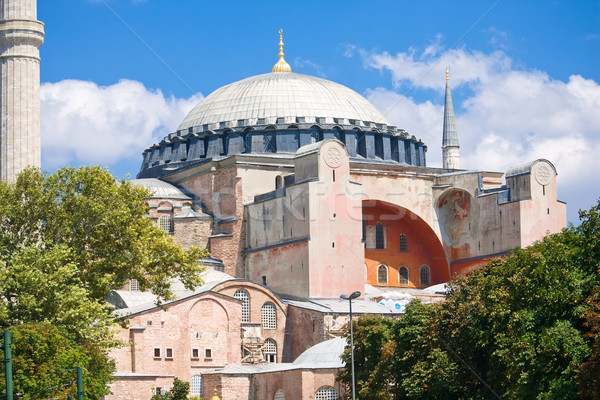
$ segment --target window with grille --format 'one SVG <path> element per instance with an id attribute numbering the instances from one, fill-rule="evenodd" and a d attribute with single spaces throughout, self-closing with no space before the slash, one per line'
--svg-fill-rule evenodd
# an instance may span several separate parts
<path id="1" fill-rule="evenodd" d="M 387 267 L 384 265 L 380 265 L 378 268 L 378 283 L 381 284 L 387 284 L 388 282 L 388 274 Z"/>
<path id="2" fill-rule="evenodd" d="M 173 349 L 171 348 L 166 348 L 165 351 L 165 359 L 173 359 Z"/>
<path id="3" fill-rule="evenodd" d="M 266 361 L 270 363 L 276 363 L 277 361 L 277 353 L 276 342 L 272 339 L 269 338 L 265 340 L 264 345 L 263 351 L 265 358 Z"/>
<path id="4" fill-rule="evenodd" d="M 382 223 L 378 222 L 375 229 L 376 249 L 385 249 L 385 230 Z"/>
<path id="5" fill-rule="evenodd" d="M 212 350 L 208 348 L 206 349 L 205 350 L 204 358 L 207 360 L 213 359 L 212 358 Z"/>
<path id="6" fill-rule="evenodd" d="M 131 279 L 129 282 L 129 290 L 132 291 L 139 291 L 139 283 L 137 279 Z"/>
<path id="7" fill-rule="evenodd" d="M 275 393 L 274 400 L 285 400 L 285 396 L 283 390 L 280 389 Z"/>
<path id="8" fill-rule="evenodd" d="M 234 298 L 238 299 L 238 300 L 242 301 L 242 322 L 250 322 L 250 315 L 249 296 L 248 292 L 246 290 L 240 289 L 241 290 L 237 290 L 234 294 Z"/>
<path id="9" fill-rule="evenodd" d="M 200 375 L 195 375 L 191 377 L 190 388 L 190 394 L 195 395 L 202 395 L 203 393 L 203 384 L 202 379 Z"/>
<path id="10" fill-rule="evenodd" d="M 409 283 L 409 269 L 405 266 L 401 266 L 399 269 L 399 284 L 402 285 L 408 285 Z"/>
<path id="11" fill-rule="evenodd" d="M 247 153 L 251 153 L 252 149 L 252 135 L 251 133 L 247 133 L 244 137 L 244 152 Z"/>
<path id="12" fill-rule="evenodd" d="M 315 396 L 315 400 L 338 400 L 338 395 L 334 388 L 329 386 L 326 386 L 321 388 L 316 392 Z"/>
<path id="13" fill-rule="evenodd" d="M 161 215 L 159 219 L 159 227 L 165 232 L 169 234 L 173 234 L 173 224 L 172 219 L 170 215 Z"/>
<path id="14" fill-rule="evenodd" d="M 423 285 L 430 285 L 430 270 L 429 266 L 425 265 L 424 265 L 420 267 L 420 284 Z"/>
<path id="15" fill-rule="evenodd" d="M 161 349 L 159 347 L 155 347 L 153 350 L 153 357 L 156 359 L 160 359 L 161 357 Z"/>
<path id="16" fill-rule="evenodd" d="M 399 247 L 401 252 L 407 252 L 407 238 L 405 234 L 401 234 L 399 238 Z"/>
<path id="17" fill-rule="evenodd" d="M 261 311 L 261 321 L 264 329 L 276 329 L 276 309 L 273 303 L 267 302 L 262 306 Z"/>

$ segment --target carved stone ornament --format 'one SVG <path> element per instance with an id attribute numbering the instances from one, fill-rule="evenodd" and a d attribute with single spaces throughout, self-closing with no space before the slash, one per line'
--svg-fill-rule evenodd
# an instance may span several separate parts
<path id="1" fill-rule="evenodd" d="M 340 148 L 332 146 L 327 146 L 329 147 L 325 150 L 324 159 L 327 165 L 332 168 L 336 168 L 340 166 L 342 162 L 343 154 Z"/>
<path id="2" fill-rule="evenodd" d="M 535 171 L 534 175 L 536 180 L 540 185 L 545 186 L 551 183 L 551 175 L 552 173 L 550 169 L 547 165 L 541 164 L 535 170 Z"/>

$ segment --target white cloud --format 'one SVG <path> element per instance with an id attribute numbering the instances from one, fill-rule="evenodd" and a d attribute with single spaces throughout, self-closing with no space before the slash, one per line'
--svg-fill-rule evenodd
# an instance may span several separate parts
<path id="1" fill-rule="evenodd" d="M 55 83 L 43 83 L 40 90 L 41 106 L 42 151 L 45 168 L 52 169 L 67 164 L 110 164 L 129 157 L 138 156 L 141 163 L 141 154 L 144 149 L 159 141 L 168 133 L 174 131 L 187 113 L 202 97 L 198 94 L 187 99 L 179 99 L 172 96 L 164 96 L 160 90 L 150 90 L 138 81 L 124 80 L 109 86 L 99 86 L 93 82 L 73 80 L 66 80 Z"/>
<path id="2" fill-rule="evenodd" d="M 545 157 L 555 164 L 559 175 L 559 198 L 568 202 L 569 220 L 576 221 L 576 209 L 587 208 L 596 203 L 600 192 L 596 170 L 600 170 L 600 89 L 598 82 L 573 74 L 567 82 L 553 79 L 544 71 L 517 69 L 505 53 L 498 51 L 489 54 L 461 49 L 451 50 L 444 54 L 437 48 L 429 48 L 420 53 L 411 49 L 393 56 L 388 53 L 362 53 L 366 67 L 390 72 L 395 89 L 412 85 L 414 90 L 435 89 L 442 93 L 444 89 L 443 72 L 446 64 L 451 66 L 451 85 L 453 89 L 462 85 L 468 88 L 466 98 L 453 97 L 461 148 L 461 166 L 468 169 L 505 171 L 510 165 Z M 428 165 L 441 166 L 441 141 L 443 104 L 420 103 L 407 96 L 387 89 L 379 88 L 367 92 L 367 96 L 386 116 L 391 123 L 423 139 L 428 145 Z"/>

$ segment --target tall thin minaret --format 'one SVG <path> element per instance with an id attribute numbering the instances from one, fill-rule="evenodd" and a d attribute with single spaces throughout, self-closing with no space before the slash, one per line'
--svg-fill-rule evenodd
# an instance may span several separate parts
<path id="1" fill-rule="evenodd" d="M 20 171 L 29 166 L 41 167 L 40 118 L 40 64 L 39 49 L 43 42 L 44 34 L 44 25 L 37 20 L 37 0 L 0 0 L 0 179 L 11 182 L 15 180 Z"/>
<path id="2" fill-rule="evenodd" d="M 448 169 L 460 169 L 459 144 L 458 136 L 455 119 L 449 83 L 449 69 L 447 66 L 446 71 L 445 105 L 444 112 L 443 141 L 442 145 L 443 155 L 443 168 Z"/>

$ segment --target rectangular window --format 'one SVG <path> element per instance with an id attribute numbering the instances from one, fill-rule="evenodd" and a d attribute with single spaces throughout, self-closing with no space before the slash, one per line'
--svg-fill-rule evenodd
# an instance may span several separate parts
<path id="1" fill-rule="evenodd" d="M 194 359 L 199 359 L 199 349 L 197 348 L 192 348 L 191 351 L 191 358 Z"/>
<path id="2" fill-rule="evenodd" d="M 211 360 L 212 358 L 212 350 L 207 348 L 206 350 L 205 348 L 205 354 L 204 356 L 205 360 Z"/>
<path id="3" fill-rule="evenodd" d="M 171 348 L 166 348 L 165 351 L 165 359 L 173 359 L 173 349 Z"/>
<path id="4" fill-rule="evenodd" d="M 159 347 L 155 347 L 153 350 L 153 357 L 156 359 L 160 359 L 161 357 L 161 349 Z"/>

